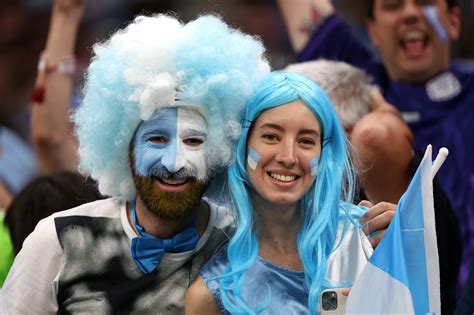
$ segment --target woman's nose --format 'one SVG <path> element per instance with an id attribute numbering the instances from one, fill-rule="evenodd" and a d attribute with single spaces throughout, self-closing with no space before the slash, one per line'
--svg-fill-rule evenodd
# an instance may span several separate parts
<path id="1" fill-rule="evenodd" d="M 281 164 L 287 167 L 290 167 L 296 164 L 297 161 L 296 154 L 293 141 L 283 141 L 279 146 L 278 151 L 276 155 L 276 161 Z"/>

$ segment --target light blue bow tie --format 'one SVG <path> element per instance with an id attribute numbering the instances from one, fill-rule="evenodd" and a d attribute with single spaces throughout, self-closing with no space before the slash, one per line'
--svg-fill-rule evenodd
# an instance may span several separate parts
<path id="1" fill-rule="evenodd" d="M 199 239 L 198 235 L 195 228 L 195 221 L 187 228 L 183 231 L 169 239 L 161 239 L 147 233 L 143 229 L 137 222 L 136 213 L 136 201 L 135 198 L 132 202 L 132 208 L 131 210 L 132 220 L 140 236 L 132 239 L 131 246 L 131 253 L 135 262 L 141 271 L 145 274 L 152 273 L 158 266 L 165 252 L 179 253 L 192 250 L 196 245 Z"/>

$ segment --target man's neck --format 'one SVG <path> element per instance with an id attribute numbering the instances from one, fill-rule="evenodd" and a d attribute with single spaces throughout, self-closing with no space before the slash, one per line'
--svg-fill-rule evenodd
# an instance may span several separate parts
<path id="1" fill-rule="evenodd" d="M 202 200 L 189 212 L 189 214 L 181 218 L 175 220 L 159 218 L 149 210 L 147 208 L 141 201 L 138 195 L 136 201 L 136 217 L 139 225 L 143 228 L 145 232 L 159 238 L 165 239 L 170 238 L 181 232 L 192 223 L 194 218 L 196 221 L 196 229 L 199 236 L 203 234 L 206 229 L 209 219 L 210 213 L 210 209 L 208 204 Z M 133 229 L 137 232 L 135 227 L 131 218 L 131 206 L 128 202 L 127 207 L 127 212 L 129 221 Z"/>

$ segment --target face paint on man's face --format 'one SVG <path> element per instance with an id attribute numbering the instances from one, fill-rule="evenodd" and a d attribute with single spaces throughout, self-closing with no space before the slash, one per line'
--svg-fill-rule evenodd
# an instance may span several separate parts
<path id="1" fill-rule="evenodd" d="M 440 20 L 438 7 L 434 5 L 426 5 L 422 8 L 426 18 L 436 32 L 440 41 L 443 43 L 447 43 L 448 37 L 447 32 L 445 28 L 442 24 Z"/>
<path id="2" fill-rule="evenodd" d="M 310 172 L 311 176 L 315 177 L 316 176 L 319 165 L 319 156 L 318 156 L 311 160 L 310 161 Z"/>
<path id="3" fill-rule="evenodd" d="M 204 144 L 207 133 L 207 128 L 206 123 L 203 117 L 195 111 L 183 108 L 165 108 L 154 113 L 150 120 L 142 122 L 135 135 L 135 144 L 133 149 L 136 165 L 137 175 L 150 177 L 153 176 L 163 179 L 172 179 L 181 180 L 187 177 L 195 177 L 204 181 L 207 176 L 208 169 L 206 163 Z"/>
<path id="4" fill-rule="evenodd" d="M 132 170 L 137 191 L 146 207 L 153 213 L 159 217 L 167 219 L 177 219 L 189 213 L 198 203 L 207 186 L 208 173 L 206 163 L 204 146 L 206 138 L 207 127 L 203 117 L 193 110 L 181 108 L 165 108 L 154 113 L 151 119 L 142 123 L 137 130 L 134 140 L 132 159 Z"/>
<path id="5" fill-rule="evenodd" d="M 247 163 L 252 170 L 255 170 L 259 161 L 261 158 L 259 154 L 251 147 L 249 150 L 247 159 Z"/>

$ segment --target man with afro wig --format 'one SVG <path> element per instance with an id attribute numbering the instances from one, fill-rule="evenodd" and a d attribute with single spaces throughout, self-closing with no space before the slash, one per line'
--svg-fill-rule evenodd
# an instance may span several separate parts
<path id="1" fill-rule="evenodd" d="M 100 192 L 110 198 L 61 212 L 42 220 L 25 242 L 5 283 L 0 300 L 0 311 L 11 314 L 73 312 L 92 313 L 144 313 L 167 314 L 182 313 L 186 289 L 201 268 L 232 231 L 233 220 L 227 208 L 209 197 L 210 190 L 218 191 L 222 188 L 218 179 L 233 158 L 233 143 L 240 133 L 240 111 L 256 85 L 270 70 L 264 55 L 264 47 L 259 40 L 227 26 L 218 16 L 203 16 L 185 25 L 172 16 L 160 14 L 153 16 L 139 16 L 128 26 L 112 35 L 110 39 L 94 46 L 94 56 L 86 74 L 83 103 L 73 116 L 79 143 L 80 171 L 97 180 Z"/>

